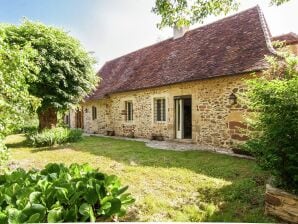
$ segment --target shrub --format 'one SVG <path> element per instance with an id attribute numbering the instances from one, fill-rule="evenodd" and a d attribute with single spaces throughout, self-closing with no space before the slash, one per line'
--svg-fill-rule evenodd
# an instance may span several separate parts
<path id="1" fill-rule="evenodd" d="M 248 97 L 250 101 L 250 108 L 255 111 L 253 126 L 255 130 L 250 141 L 247 142 L 246 146 L 255 156 L 259 165 L 263 168 L 269 170 L 274 177 L 276 187 L 281 187 L 287 190 L 291 190 L 295 193 L 298 193 L 298 103 L 298 58 L 292 55 L 286 54 L 283 60 L 270 57 L 268 61 L 271 66 L 264 74 L 261 78 L 257 78 L 249 82 L 249 87 Z"/>
<path id="2" fill-rule="evenodd" d="M 24 121 L 20 124 L 18 124 L 14 125 L 14 129 L 8 134 L 21 134 L 19 133 L 29 134 L 34 133 L 38 131 L 38 120 L 36 116 L 37 115 L 24 115 Z"/>
<path id="3" fill-rule="evenodd" d="M 50 129 L 46 129 L 44 130 L 40 133 L 35 133 L 28 136 L 29 145 L 30 144 L 36 147 L 48 146 L 52 146 L 56 144 L 61 144 L 69 142 L 74 142 L 78 141 L 82 139 L 82 131 L 78 129 L 71 129 L 59 127 L 59 128 Z"/>
<path id="4" fill-rule="evenodd" d="M 38 126 L 34 125 L 25 125 L 21 127 L 19 131 L 19 133 L 29 134 L 36 133 L 38 130 Z"/>
<path id="5" fill-rule="evenodd" d="M 119 179 L 115 176 L 108 176 L 93 169 L 87 164 L 81 165 L 73 164 L 68 167 L 62 164 L 48 164 L 42 171 L 33 170 L 27 171 L 19 169 L 7 174 L 0 176 L 0 223 L 15 223 L 60 222 L 70 222 L 101 221 L 114 219 L 125 214 L 126 209 L 128 205 L 132 204 L 134 200 L 129 193 L 124 193 L 128 187 L 121 187 Z"/>
<path id="6" fill-rule="evenodd" d="M 253 154 L 248 150 L 244 147 L 243 146 L 239 146 L 237 147 L 233 147 L 232 150 L 234 153 L 241 155 L 249 156 L 253 156 Z"/>
<path id="7" fill-rule="evenodd" d="M 3 142 L 3 141 L 0 136 L 0 174 L 7 170 L 9 155 L 8 149 L 7 148 Z"/>

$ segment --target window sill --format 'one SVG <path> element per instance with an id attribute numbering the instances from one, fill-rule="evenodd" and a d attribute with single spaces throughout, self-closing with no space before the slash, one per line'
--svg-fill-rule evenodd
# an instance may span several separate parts
<path id="1" fill-rule="evenodd" d="M 154 124 L 167 124 L 167 121 L 154 121 Z"/>

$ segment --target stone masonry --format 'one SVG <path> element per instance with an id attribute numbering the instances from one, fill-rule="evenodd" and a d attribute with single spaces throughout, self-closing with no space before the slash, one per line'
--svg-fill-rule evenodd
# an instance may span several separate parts
<path id="1" fill-rule="evenodd" d="M 287 222 L 292 223 L 298 223 L 298 196 L 291 194 L 288 193 L 280 189 L 272 187 L 271 185 L 267 184 L 266 186 L 265 205 L 265 209 L 266 213 L 277 217 Z"/>
<path id="2" fill-rule="evenodd" d="M 247 74 L 241 75 L 229 76 L 189 82 L 141 90 L 122 93 L 116 93 L 102 99 L 89 101 L 81 105 L 84 111 L 84 131 L 90 133 L 107 134 L 107 131 L 114 131 L 115 135 L 120 136 L 150 138 L 154 135 L 163 136 L 164 139 L 170 140 L 175 138 L 174 99 L 175 96 L 191 95 L 192 99 L 192 142 L 207 146 L 230 148 L 235 144 L 247 140 L 247 136 L 248 128 L 245 124 L 245 116 L 247 111 L 247 107 L 239 102 L 232 106 L 229 101 L 230 94 L 233 93 L 238 96 L 245 91 L 245 81 L 251 76 Z M 153 115 L 153 106 L 154 98 L 159 98 L 162 97 L 166 99 L 166 122 L 154 122 Z M 125 101 L 133 101 L 133 109 L 134 117 L 133 121 L 126 122 L 123 113 L 125 107 Z M 92 120 L 92 106 L 97 107 L 97 119 Z M 72 127 L 74 127 L 75 112 L 71 110 L 70 122 Z"/>

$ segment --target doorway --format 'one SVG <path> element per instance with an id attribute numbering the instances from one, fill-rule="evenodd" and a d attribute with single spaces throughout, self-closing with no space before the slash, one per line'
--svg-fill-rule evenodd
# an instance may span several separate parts
<path id="1" fill-rule="evenodd" d="M 175 135 L 177 139 L 191 139 L 192 137 L 192 103 L 191 96 L 180 96 L 174 98 L 175 102 Z"/>
<path id="2" fill-rule="evenodd" d="M 77 109 L 75 113 L 75 128 L 78 128 L 83 129 L 83 110 Z"/>

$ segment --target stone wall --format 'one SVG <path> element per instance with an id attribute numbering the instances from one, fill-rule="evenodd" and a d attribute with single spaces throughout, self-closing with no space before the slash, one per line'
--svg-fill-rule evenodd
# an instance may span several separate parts
<path id="1" fill-rule="evenodd" d="M 251 76 L 246 74 L 246 75 L 229 76 L 177 84 L 167 86 L 115 94 L 100 100 L 86 102 L 83 106 L 84 110 L 84 130 L 88 133 L 96 133 L 105 134 L 109 130 L 114 131 L 116 135 L 122 136 L 150 138 L 154 135 L 161 135 L 166 139 L 175 139 L 174 96 L 192 95 L 192 142 L 197 143 L 202 145 L 229 148 L 234 144 L 247 140 L 248 127 L 245 124 L 245 115 L 247 111 L 247 107 L 239 102 L 232 106 L 229 101 L 229 97 L 232 92 L 238 96 L 245 91 L 245 80 Z M 154 122 L 153 106 L 154 98 L 162 97 L 166 99 L 166 122 Z M 125 101 L 132 101 L 134 110 L 134 120 L 129 122 L 125 120 L 125 116 L 123 112 L 125 109 Z M 97 106 L 97 119 L 92 121 L 92 106 Z"/>
<path id="2" fill-rule="evenodd" d="M 298 223 L 298 196 L 290 194 L 286 192 L 279 189 L 273 187 L 268 184 L 266 186 L 265 205 L 265 209 L 266 213 L 277 217 L 287 222 L 294 223 Z"/>

